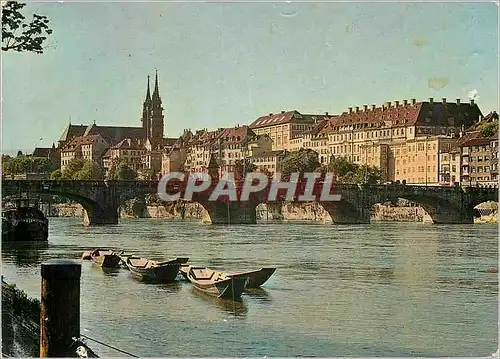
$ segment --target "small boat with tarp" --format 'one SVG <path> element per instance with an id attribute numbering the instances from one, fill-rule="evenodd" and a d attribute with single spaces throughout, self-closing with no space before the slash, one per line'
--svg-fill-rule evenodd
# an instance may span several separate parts
<path id="1" fill-rule="evenodd" d="M 103 268 L 119 268 L 120 266 L 121 259 L 118 253 L 114 251 L 110 250 L 102 250 L 96 249 L 91 252 L 90 256 L 92 261 L 96 264 Z"/>
<path id="2" fill-rule="evenodd" d="M 229 277 L 225 273 L 216 271 L 203 267 L 195 267 L 191 266 L 187 268 L 187 278 L 194 286 L 199 291 L 218 298 L 224 298 L 234 300 L 236 300 L 240 298 L 245 288 L 245 285 L 247 281 L 247 277 L 243 276 L 237 276 L 237 275 Z"/>
<path id="3" fill-rule="evenodd" d="M 133 256 L 123 256 L 122 260 L 126 265 L 130 272 L 135 275 L 146 281 L 162 282 L 166 283 L 175 281 L 178 274 L 181 264 L 186 263 L 190 258 L 177 258 L 173 260 L 161 262 Z"/>

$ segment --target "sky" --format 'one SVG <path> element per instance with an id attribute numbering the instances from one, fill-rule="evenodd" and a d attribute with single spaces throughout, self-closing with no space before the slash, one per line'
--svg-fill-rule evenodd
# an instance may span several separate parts
<path id="1" fill-rule="evenodd" d="M 18 150 L 31 152 L 35 146 L 46 147 L 57 141 L 69 123 L 123 126 L 141 126 L 142 105 L 146 91 L 147 76 L 158 70 L 160 93 L 165 111 L 165 136 L 178 137 L 184 129 L 214 128 L 248 124 L 260 116 L 285 110 L 297 110 L 303 113 L 322 113 L 339 114 L 351 107 L 415 98 L 419 101 L 446 98 L 450 101 L 475 99 L 484 114 L 499 109 L 499 7 L 492 2 L 467 4 L 443 2 L 439 3 L 295 2 L 266 3 L 234 2 L 61 2 L 29 3 L 22 11 L 46 15 L 54 32 L 47 41 L 44 54 L 2 52 L 2 153 L 14 153 Z"/>

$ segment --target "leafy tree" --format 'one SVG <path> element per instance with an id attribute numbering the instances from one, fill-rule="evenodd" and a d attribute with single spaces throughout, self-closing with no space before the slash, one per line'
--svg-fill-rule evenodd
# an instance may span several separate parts
<path id="1" fill-rule="evenodd" d="M 59 169 L 57 169 L 53 171 L 50 176 L 50 179 L 55 180 L 56 180 L 62 179 L 62 171 Z"/>
<path id="2" fill-rule="evenodd" d="M 318 158 L 318 153 L 310 149 L 300 149 L 299 151 L 290 153 L 289 155 L 284 158 L 281 164 L 281 176 L 282 180 L 289 180 L 291 173 L 299 172 L 301 177 L 303 173 L 316 171 L 320 165 Z"/>
<path id="3" fill-rule="evenodd" d="M 74 178 L 75 173 L 79 172 L 83 167 L 84 165 L 84 160 L 75 158 L 70 160 L 63 170 L 61 179 L 70 180 Z"/>
<path id="4" fill-rule="evenodd" d="M 57 167 L 52 163 L 50 159 L 42 157 L 30 157 L 21 155 L 16 157 L 2 156 L 2 167 L 3 173 L 7 175 L 11 175 L 31 173 L 46 173 L 50 172 Z"/>
<path id="5" fill-rule="evenodd" d="M 381 180 L 382 176 L 380 169 L 373 166 L 361 165 L 356 164 L 350 161 L 345 157 L 334 157 L 326 167 L 325 172 L 329 172 L 334 174 L 338 183 L 375 184 Z"/>
<path id="6" fill-rule="evenodd" d="M 117 171 L 117 179 L 120 180 L 129 181 L 137 179 L 137 175 L 136 171 L 125 163 L 122 163 L 118 166 Z"/>
<path id="7" fill-rule="evenodd" d="M 481 132 L 484 137 L 492 137 L 498 130 L 498 120 L 493 120 L 495 121 L 488 122 L 482 125 L 481 128 Z"/>
<path id="8" fill-rule="evenodd" d="M 138 174 L 122 159 L 118 158 L 112 158 L 111 166 L 106 177 L 107 180 L 135 180 Z M 151 171 L 149 174 L 151 175 Z"/>
<path id="9" fill-rule="evenodd" d="M 73 178 L 71 179 L 78 180 L 100 180 L 104 179 L 103 169 L 94 161 L 86 160 L 83 165 L 81 169 L 73 174 Z"/>
<path id="10" fill-rule="evenodd" d="M 23 156 L 23 153 L 20 149 L 17 153 L 18 158 L 19 156 Z"/>
<path id="11" fill-rule="evenodd" d="M 16 1 L 7 1 L 2 3 L 2 51 L 15 51 L 19 52 L 28 51 L 39 54 L 43 53 L 43 49 L 42 45 L 47 36 L 44 35 L 50 35 L 53 31 L 48 27 L 49 19 L 44 15 L 33 14 L 33 18 L 30 22 L 26 22 L 25 17 L 20 11 L 27 5 L 24 3 L 20 3 Z"/>

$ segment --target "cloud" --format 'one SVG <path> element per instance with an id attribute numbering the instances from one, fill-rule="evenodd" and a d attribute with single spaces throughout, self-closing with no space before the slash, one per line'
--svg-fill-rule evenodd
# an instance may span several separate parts
<path id="1" fill-rule="evenodd" d="M 470 91 L 469 90 L 468 97 L 471 100 L 475 100 L 475 101 L 479 100 L 479 95 L 477 90 L 475 89 L 474 89 Z"/>

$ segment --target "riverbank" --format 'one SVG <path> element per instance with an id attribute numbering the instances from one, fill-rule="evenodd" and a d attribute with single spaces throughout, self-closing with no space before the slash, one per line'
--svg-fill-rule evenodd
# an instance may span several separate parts
<path id="1" fill-rule="evenodd" d="M 183 202 L 157 203 L 143 199 L 128 200 L 120 209 L 120 218 L 146 218 L 169 219 L 195 219 L 206 220 L 208 215 L 205 209 L 199 203 Z M 295 221 L 307 221 L 323 223 L 331 223 L 331 219 L 327 211 L 316 202 L 298 204 L 294 203 L 286 203 L 282 205 L 272 204 L 262 204 L 257 207 L 257 219 L 264 221 L 268 220 Z M 431 218 L 422 207 L 414 205 L 407 201 L 402 200 L 395 204 L 377 204 L 372 207 L 371 221 L 378 222 L 432 222 Z M 83 207 L 78 204 L 57 204 L 52 206 L 50 216 L 57 217 L 83 217 Z M 498 223 L 498 210 L 494 209 L 491 214 L 476 219 L 476 223 Z"/>

